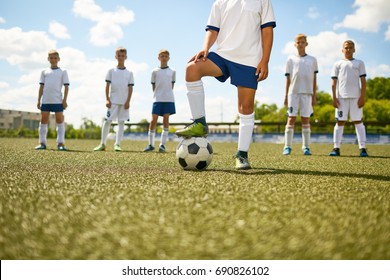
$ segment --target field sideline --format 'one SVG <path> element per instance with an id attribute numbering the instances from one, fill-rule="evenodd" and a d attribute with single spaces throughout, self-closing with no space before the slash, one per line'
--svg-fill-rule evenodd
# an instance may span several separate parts
<path id="1" fill-rule="evenodd" d="M 281 154 L 283 146 L 279 144 L 253 143 L 250 152 L 250 160 L 254 169 L 247 171 L 235 171 L 233 158 L 236 148 L 236 143 L 213 143 L 214 158 L 209 168 L 202 172 L 184 171 L 179 167 L 174 153 L 177 142 L 168 142 L 168 154 L 142 153 L 146 141 L 124 141 L 121 146 L 124 152 L 114 153 L 111 141 L 106 152 L 92 152 L 99 140 L 67 140 L 68 153 L 55 151 L 55 140 L 49 140 L 48 151 L 34 151 L 38 139 L 14 139 L 0 138 L 0 182 L 1 188 L 0 225 L 0 259 L 164 259 L 168 260 L 177 259 L 320 259 L 390 259 L 390 145 L 368 145 L 369 158 L 359 158 L 357 145 L 344 144 L 341 148 L 342 157 L 328 157 L 332 144 L 314 144 L 312 148 L 313 156 L 303 156 L 298 145 L 294 145 L 292 155 L 287 157 Z"/>

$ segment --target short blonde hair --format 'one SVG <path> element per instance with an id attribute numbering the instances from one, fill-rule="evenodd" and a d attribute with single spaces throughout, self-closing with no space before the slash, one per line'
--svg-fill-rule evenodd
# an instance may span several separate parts
<path id="1" fill-rule="evenodd" d="M 348 44 L 348 45 L 352 45 L 353 48 L 355 48 L 355 45 L 354 41 L 350 40 L 346 40 L 343 44 L 343 45 Z"/>
<path id="2" fill-rule="evenodd" d="M 119 47 L 116 49 L 116 53 L 122 52 L 123 53 L 124 52 L 127 56 L 127 49 L 124 47 Z"/>
<path id="3" fill-rule="evenodd" d="M 307 41 L 307 36 L 305 34 L 301 33 L 299 35 L 298 33 L 295 37 L 296 42 L 297 41 L 301 39 L 305 39 L 303 40 Z"/>
<path id="4" fill-rule="evenodd" d="M 169 57 L 170 54 L 168 50 L 166 49 L 162 49 L 160 50 L 158 55 L 165 54 L 167 54 Z"/>
<path id="5" fill-rule="evenodd" d="M 55 49 L 51 49 L 53 50 L 49 50 L 48 55 L 48 56 L 52 55 L 56 55 L 59 56 L 59 54 L 57 50 Z"/>

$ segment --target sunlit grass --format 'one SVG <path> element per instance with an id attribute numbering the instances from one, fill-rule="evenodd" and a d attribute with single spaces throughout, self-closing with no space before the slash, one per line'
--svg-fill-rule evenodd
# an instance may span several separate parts
<path id="1" fill-rule="evenodd" d="M 317 144 L 312 146 L 313 156 L 306 157 L 301 154 L 299 145 L 293 147 L 293 154 L 288 157 L 281 155 L 282 145 L 255 143 L 251 145 L 250 158 L 253 170 L 239 172 L 234 169 L 233 155 L 236 149 L 236 143 L 213 143 L 215 155 L 209 168 L 202 172 L 183 171 L 178 165 L 174 152 L 177 142 L 169 142 L 167 146 L 169 152 L 165 154 L 142 152 L 147 142 L 127 141 L 122 143 L 123 152 L 115 153 L 110 142 L 107 152 L 91 152 L 99 141 L 75 140 L 66 141 L 70 152 L 56 152 L 54 140 L 49 141 L 49 151 L 34 151 L 37 139 L 0 139 L 0 183 L 1 187 L 0 226 L 0 259 L 390 259 L 390 146 L 373 145 L 368 148 L 370 158 L 359 158 L 356 145 L 342 145 L 342 157 L 328 157 L 332 145 Z"/>

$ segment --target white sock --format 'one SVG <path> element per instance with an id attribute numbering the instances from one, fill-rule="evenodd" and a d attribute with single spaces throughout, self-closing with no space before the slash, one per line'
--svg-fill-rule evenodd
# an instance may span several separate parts
<path id="1" fill-rule="evenodd" d="M 40 123 L 39 128 L 39 143 L 42 144 L 46 145 L 47 141 L 47 134 L 48 128 L 48 124 L 44 124 Z"/>
<path id="2" fill-rule="evenodd" d="M 302 148 L 309 148 L 310 139 L 311 133 L 310 124 L 306 125 L 302 125 Z"/>
<path id="3" fill-rule="evenodd" d="M 187 96 L 189 103 L 191 111 L 192 117 L 193 119 L 197 119 L 203 117 L 205 117 L 205 95 L 203 85 L 203 83 L 200 79 L 199 81 L 191 82 L 187 82 L 186 84 L 188 92 L 187 91 Z"/>
<path id="4" fill-rule="evenodd" d="M 111 126 L 111 121 L 105 120 L 103 124 L 102 131 L 102 136 L 101 143 L 105 145 L 106 145 L 107 137 L 109 133 Z"/>
<path id="5" fill-rule="evenodd" d="M 120 145 L 121 141 L 123 137 L 124 131 L 124 121 L 120 121 L 119 123 L 118 121 L 118 129 L 116 135 L 116 140 L 115 145 Z"/>
<path id="6" fill-rule="evenodd" d="M 168 128 L 163 128 L 163 130 L 161 134 L 161 145 L 164 145 L 165 146 L 168 136 L 169 132 Z"/>
<path id="7" fill-rule="evenodd" d="M 294 132 L 294 126 L 292 126 L 286 125 L 285 132 L 285 147 L 290 147 L 291 149 L 292 143 Z"/>
<path id="8" fill-rule="evenodd" d="M 355 124 L 355 129 L 357 136 L 358 141 L 359 149 L 365 148 L 366 140 L 366 132 L 365 127 L 363 123 L 359 123 L 361 124 Z"/>
<path id="9" fill-rule="evenodd" d="M 238 147 L 238 151 L 242 151 L 247 152 L 249 149 L 250 144 L 252 141 L 252 137 L 254 126 L 254 113 L 247 115 L 239 114 L 240 119 L 239 132 Z"/>
<path id="10" fill-rule="evenodd" d="M 148 131 L 148 135 L 149 145 L 150 145 L 154 147 L 155 137 L 155 130 L 150 130 Z"/>
<path id="11" fill-rule="evenodd" d="M 340 148 L 341 143 L 344 129 L 344 126 L 339 126 L 337 123 L 334 128 L 334 135 L 333 139 L 334 143 L 334 148 Z"/>
<path id="12" fill-rule="evenodd" d="M 64 123 L 61 123 L 57 124 L 57 129 L 56 127 L 57 133 L 57 145 L 61 144 L 65 144 L 65 125 Z"/>

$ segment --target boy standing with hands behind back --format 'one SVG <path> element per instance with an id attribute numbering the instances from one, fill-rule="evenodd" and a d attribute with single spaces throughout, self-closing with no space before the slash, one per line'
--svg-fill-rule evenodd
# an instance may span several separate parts
<path id="1" fill-rule="evenodd" d="M 106 148 L 106 141 L 113 120 L 118 120 L 118 129 L 116 135 L 116 139 L 114 147 L 114 150 L 118 152 L 121 151 L 120 143 L 122 139 L 124 130 L 124 122 L 129 119 L 129 112 L 130 102 L 133 90 L 134 82 L 133 74 L 131 71 L 127 70 L 124 63 L 127 58 L 127 49 L 121 47 L 117 48 L 115 58 L 117 59 L 118 63 L 117 67 L 110 69 L 106 76 L 106 86 L 105 90 L 107 113 L 102 129 L 102 135 L 101 144 L 94 149 L 94 151 L 104 151 Z"/>

